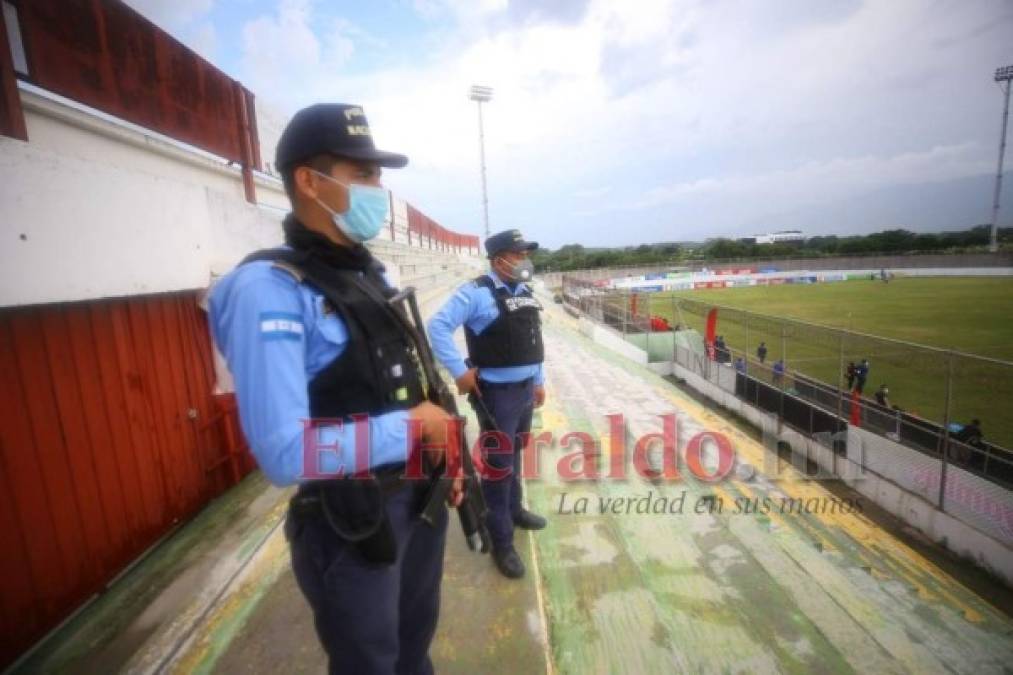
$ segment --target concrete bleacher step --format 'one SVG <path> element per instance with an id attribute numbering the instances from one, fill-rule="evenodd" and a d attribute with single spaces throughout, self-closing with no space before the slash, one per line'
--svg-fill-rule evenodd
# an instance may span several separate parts
<path id="1" fill-rule="evenodd" d="M 596 672 L 1002 672 L 1013 659 L 1013 621 L 863 513 L 735 514 L 736 500 L 761 498 L 825 501 L 834 496 L 826 487 L 795 475 L 768 479 L 763 445 L 647 369 L 601 347 L 580 334 L 575 320 L 544 299 L 548 401 L 536 414 L 535 432 L 583 432 L 606 443 L 608 413 L 623 412 L 633 438 L 660 430 L 659 414 L 677 414 L 680 449 L 698 430 L 719 430 L 731 440 L 740 462 L 762 472 L 750 479 L 711 483 L 686 476 L 676 482 L 646 482 L 630 470 L 630 479 L 563 482 L 555 470 L 561 453 L 543 452 L 540 479 L 526 482 L 529 506 L 549 517 L 548 529 L 517 541 L 530 573 L 520 582 L 499 578 L 488 559 L 467 552 L 455 518 L 449 531 L 441 622 L 431 651 L 438 673 Z M 323 661 L 308 608 L 295 585 L 280 524 L 286 492 L 269 487 L 255 474 L 181 530 L 173 555 L 138 567 L 74 624 L 76 634 L 33 665 L 36 671 L 129 672 L 322 672 Z M 648 514 L 599 509 L 600 499 L 646 499 L 683 503 L 680 511 Z M 443 300 L 458 279 L 448 273 L 419 290 L 427 313 Z M 591 501 L 586 515 L 572 513 L 579 496 Z M 135 616 L 120 617 L 128 606 Z M 725 511 L 713 511 L 719 498 Z"/>
<path id="2" fill-rule="evenodd" d="M 395 283 L 401 287 L 414 286 L 417 290 L 421 306 L 423 297 L 435 296 L 471 276 L 481 264 L 476 257 L 433 249 L 410 247 L 405 244 L 379 240 L 367 244 L 375 256 L 385 263 Z"/>

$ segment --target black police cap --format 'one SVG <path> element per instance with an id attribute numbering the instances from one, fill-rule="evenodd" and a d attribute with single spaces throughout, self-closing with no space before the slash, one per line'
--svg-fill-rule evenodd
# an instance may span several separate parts
<path id="1" fill-rule="evenodd" d="M 352 159 L 372 161 L 383 167 L 402 168 L 407 164 L 409 158 L 400 154 L 382 151 L 375 148 L 368 122 L 360 105 L 321 103 L 304 108 L 295 114 L 282 133 L 276 148 L 276 167 L 281 171 L 300 161 L 316 155 L 327 153 Z"/>
<path id="2" fill-rule="evenodd" d="M 484 243 L 487 254 L 490 258 L 500 253 L 509 251 L 513 252 L 528 251 L 532 251 L 538 248 L 538 243 L 525 241 L 520 231 L 515 229 L 511 229 L 494 234 L 487 238 Z"/>

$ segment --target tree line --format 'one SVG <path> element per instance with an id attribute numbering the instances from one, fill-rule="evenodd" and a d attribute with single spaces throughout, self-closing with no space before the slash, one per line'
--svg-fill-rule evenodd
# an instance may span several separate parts
<path id="1" fill-rule="evenodd" d="M 935 233 L 915 233 L 900 228 L 863 235 L 839 236 L 815 236 L 797 244 L 759 244 L 725 238 L 715 238 L 702 243 L 664 243 L 612 248 L 587 248 L 579 244 L 568 244 L 556 250 L 537 249 L 532 258 L 537 271 L 565 271 L 594 268 L 669 264 L 732 259 L 756 259 L 853 255 L 924 253 L 956 253 L 985 251 L 989 243 L 990 229 L 989 225 L 979 225 L 966 230 Z M 999 228 L 1000 246 L 1007 249 L 1013 246 L 1013 228 Z"/>

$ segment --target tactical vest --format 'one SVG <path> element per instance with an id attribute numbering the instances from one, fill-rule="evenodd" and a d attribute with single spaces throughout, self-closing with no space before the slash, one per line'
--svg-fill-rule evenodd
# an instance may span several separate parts
<path id="1" fill-rule="evenodd" d="M 387 301 L 396 293 L 383 279 L 381 263 L 375 262 L 364 270 L 337 267 L 303 251 L 286 249 L 271 249 L 252 253 L 240 264 L 267 259 L 321 293 L 325 300 L 325 311 L 334 311 L 343 321 L 349 335 L 343 351 L 308 382 L 309 409 L 312 419 L 343 418 L 359 413 L 378 415 L 415 406 L 425 399 L 412 333 L 400 307 L 394 307 Z M 319 513 L 337 536 L 353 544 L 365 561 L 377 565 L 392 565 L 397 559 L 397 543 L 385 506 L 387 490 L 406 486 L 400 479 L 403 463 L 374 469 L 370 479 L 350 478 L 311 481 L 301 484 L 289 509 Z"/>
<path id="2" fill-rule="evenodd" d="M 270 249 L 253 253 L 242 262 L 269 260 L 321 293 L 325 300 L 325 311 L 334 311 L 347 327 L 348 340 L 342 353 L 315 375 L 307 385 L 311 418 L 343 418 L 356 413 L 375 415 L 411 408 L 425 399 L 413 341 L 399 308 L 391 306 L 386 300 L 395 294 L 382 276 L 382 266 L 378 263 L 363 272 L 352 269 L 338 269 L 300 251 L 285 249 Z"/>
<path id="3" fill-rule="evenodd" d="M 537 364 L 544 360 L 544 349 L 542 340 L 540 314 L 542 306 L 528 289 L 514 297 L 506 286 L 497 287 L 489 276 L 484 275 L 473 280 L 476 285 L 490 290 L 499 310 L 499 316 L 479 334 L 465 326 L 465 335 L 470 358 L 473 364 L 480 368 L 517 366 Z"/>

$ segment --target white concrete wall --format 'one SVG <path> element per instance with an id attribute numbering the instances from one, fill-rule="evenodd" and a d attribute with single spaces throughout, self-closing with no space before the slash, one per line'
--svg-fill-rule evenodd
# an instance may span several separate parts
<path id="1" fill-rule="evenodd" d="M 939 460 L 861 428 L 849 424 L 848 433 L 848 459 L 893 482 L 903 489 L 935 504 L 939 493 Z"/>
<path id="2" fill-rule="evenodd" d="M 737 398 L 722 387 L 675 362 L 672 373 L 718 404 L 744 417 L 751 423 L 792 446 L 793 451 L 815 461 L 825 473 L 838 476 L 863 495 L 940 545 L 966 558 L 970 559 L 1013 586 L 1013 492 L 952 465 L 947 466 L 947 489 L 944 512 L 937 507 L 941 462 L 886 438 L 860 428 L 848 427 L 848 457 L 836 456 L 830 448 L 789 427 L 779 424 L 773 416 Z"/>
<path id="3" fill-rule="evenodd" d="M 585 318 L 580 318 L 581 331 L 595 342 L 639 364 L 648 365 L 648 355 L 646 351 L 626 341 L 621 334 L 610 328 L 593 322 Z"/>
<path id="4" fill-rule="evenodd" d="M 849 460 L 859 464 L 864 463 L 864 467 L 896 485 L 907 493 L 918 497 L 935 507 L 938 503 L 942 467 L 941 462 L 886 438 L 862 429 L 849 428 Z M 945 511 L 952 516 L 1009 547 L 1013 547 L 1013 492 L 948 462 L 946 469 L 946 492 L 943 498 Z"/>
<path id="5" fill-rule="evenodd" d="M 278 181 L 265 177 L 258 178 L 257 193 L 263 208 L 245 202 L 240 171 L 205 153 L 190 150 L 150 132 L 85 111 L 73 105 L 28 91 L 21 91 L 30 142 L 0 138 L 0 235 L 5 243 L 0 252 L 0 305 L 25 305 L 206 287 L 212 275 L 229 269 L 245 252 L 281 242 L 280 219 L 287 201 Z"/>
<path id="6" fill-rule="evenodd" d="M 652 362 L 647 364 L 648 368 L 657 374 L 662 376 L 671 375 L 673 372 L 673 363 L 670 361 L 663 361 L 659 362 Z"/>
<path id="7" fill-rule="evenodd" d="M 255 172 L 257 205 L 247 203 L 240 169 L 213 155 L 21 82 L 19 87 L 28 127 L 29 143 L 0 136 L 0 257 L 0 306 L 26 305 L 203 288 L 253 250 L 280 245 L 283 238 L 280 223 L 290 206 L 279 179 Z M 407 203 L 395 196 L 391 213 L 397 244 L 407 245 Z M 391 240 L 389 224 L 382 228 L 379 239 Z M 273 141 L 261 148 L 273 157 Z M 389 265 L 389 273 L 396 281 L 397 265 Z M 431 254 L 451 257 L 434 249 Z"/>

